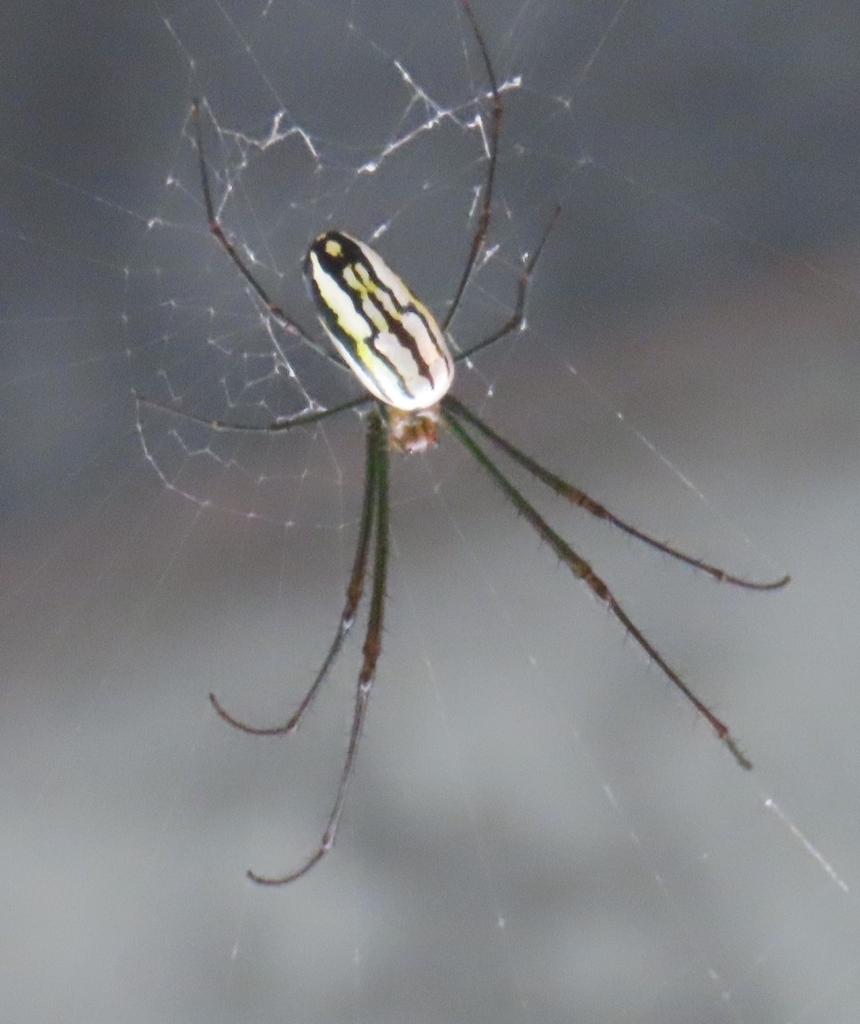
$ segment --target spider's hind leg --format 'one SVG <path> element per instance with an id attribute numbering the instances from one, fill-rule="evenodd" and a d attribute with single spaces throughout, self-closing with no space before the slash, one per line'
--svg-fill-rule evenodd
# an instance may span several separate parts
<path id="1" fill-rule="evenodd" d="M 284 722 L 275 726 L 261 727 L 251 725 L 229 713 L 213 693 L 209 693 L 209 699 L 218 715 L 233 727 L 252 735 L 263 736 L 282 735 L 294 732 L 305 713 L 312 703 L 341 651 L 342 646 L 354 622 L 363 593 L 370 538 L 374 523 L 377 519 L 378 473 L 375 467 L 378 456 L 379 439 L 374 424 L 378 422 L 378 414 L 374 413 L 368 425 L 363 504 L 353 565 L 346 593 L 346 599 L 331 646 L 313 682 L 295 712 Z"/>
<path id="2" fill-rule="evenodd" d="M 378 406 L 372 413 L 368 426 L 368 454 L 365 495 L 371 494 L 369 520 L 373 521 L 375 540 L 369 615 L 363 650 L 363 659 L 356 686 L 354 709 L 347 752 L 343 766 L 333 807 L 318 846 L 299 869 L 282 876 L 265 876 L 249 870 L 248 877 L 258 884 L 276 886 L 294 882 L 312 869 L 334 846 L 349 783 L 354 769 L 381 648 L 386 590 L 389 537 L 388 451 L 385 425 Z"/>
<path id="3" fill-rule="evenodd" d="M 708 723 L 742 768 L 749 769 L 753 766 L 743 753 L 728 728 L 694 693 L 626 613 L 606 583 L 578 553 L 553 529 L 498 467 L 466 429 L 460 419 L 472 423 L 471 416 L 465 416 L 463 404 L 447 396 L 442 405 L 444 415 L 451 432 L 495 482 L 509 501 L 575 576 L 582 581 L 611 612 L 640 647 Z"/>

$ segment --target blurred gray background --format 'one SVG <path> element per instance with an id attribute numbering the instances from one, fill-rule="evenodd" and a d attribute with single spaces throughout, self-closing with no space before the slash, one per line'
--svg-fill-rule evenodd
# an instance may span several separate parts
<path id="1" fill-rule="evenodd" d="M 275 893 L 252 887 L 243 870 L 288 871 L 314 846 L 331 805 L 345 748 L 363 621 L 300 735 L 279 743 L 242 737 L 214 717 L 208 691 L 254 722 L 275 720 L 295 706 L 327 648 L 343 598 L 360 498 L 362 431 L 354 416 L 302 437 L 222 439 L 135 409 L 131 388 L 215 416 L 238 394 L 237 415 L 288 414 L 308 400 L 294 383 L 272 376 L 271 344 L 239 277 L 205 231 L 187 115 L 193 95 L 207 102 L 206 138 L 225 217 L 278 299 L 310 325 L 299 265 L 309 238 L 331 224 L 371 238 L 435 310 L 445 310 L 469 242 L 468 210 L 483 173 L 479 136 L 466 128 L 484 85 L 475 44 L 456 2 L 25 4 L 13 0 L 2 13 L 0 192 L 2 631 L 0 683 L 0 1009 L 10 1022 L 417 1021 L 855 1022 L 860 998 L 858 779 L 858 297 L 860 22 L 854 3 L 473 3 L 507 101 L 490 260 L 453 325 L 465 345 L 503 317 L 520 264 L 557 202 L 563 206 L 530 295 L 528 332 L 482 355 L 456 388 L 504 434 L 647 530 L 745 576 L 795 578 L 780 595 L 752 595 L 710 583 L 530 490 L 660 649 L 736 733 L 757 769 L 747 775 L 449 439 L 425 459 L 394 459 L 393 554 L 385 648 L 337 850 L 300 884 Z M 352 386 L 293 344 L 288 353 L 306 393 L 322 402 L 348 398 Z M 259 150 L 277 112 L 309 132 Z M 434 119 L 414 89 L 457 117 Z"/>

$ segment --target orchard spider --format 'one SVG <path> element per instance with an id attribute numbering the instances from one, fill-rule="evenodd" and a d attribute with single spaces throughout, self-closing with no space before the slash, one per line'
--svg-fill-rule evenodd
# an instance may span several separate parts
<path id="1" fill-rule="evenodd" d="M 215 430 L 279 433 L 321 422 L 346 410 L 366 406 L 366 453 L 363 500 L 353 565 L 336 634 L 312 684 L 290 719 L 273 727 L 255 727 L 234 716 L 210 693 L 210 699 L 219 716 L 237 729 L 257 736 L 293 733 L 319 691 L 352 626 L 361 602 L 372 548 L 370 605 L 348 745 L 334 803 L 318 846 L 298 868 L 280 876 L 265 876 L 249 870 L 252 881 L 277 886 L 300 879 L 333 848 L 357 753 L 381 649 L 389 548 L 389 450 L 417 453 L 436 443 L 440 423 L 490 476 L 508 500 L 570 571 L 589 588 L 708 724 L 743 769 L 752 767 L 726 725 L 699 699 L 630 618 L 600 575 L 548 524 L 488 453 L 494 448 L 561 497 L 651 547 L 720 581 L 751 590 L 776 590 L 789 582 L 788 575 L 771 582 L 748 581 L 686 554 L 638 530 L 573 485 L 552 473 L 505 439 L 450 393 L 456 366 L 519 328 L 522 323 L 529 284 L 557 210 L 523 269 L 510 317 L 488 336 L 453 354 L 445 338 L 483 248 L 489 229 L 503 107 L 495 72 L 483 36 L 467 0 L 459 0 L 476 42 L 488 84 L 489 122 L 486 134 L 487 167 L 473 239 L 454 294 L 440 324 L 372 248 L 345 233 L 329 230 L 312 241 L 303 268 L 318 310 L 319 319 L 340 360 L 355 374 L 367 393 L 336 406 L 304 413 L 263 427 L 197 417 L 139 396 L 136 401 L 203 423 Z M 192 113 L 202 193 L 210 230 L 274 322 L 320 351 L 295 320 L 269 297 L 221 226 L 215 212 L 200 127 L 200 108 L 195 102 Z"/>

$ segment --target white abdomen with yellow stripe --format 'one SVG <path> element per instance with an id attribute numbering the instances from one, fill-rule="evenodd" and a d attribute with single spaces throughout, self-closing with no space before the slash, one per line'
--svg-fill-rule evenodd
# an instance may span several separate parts
<path id="1" fill-rule="evenodd" d="M 414 452 L 434 443 L 438 403 L 451 386 L 454 376 L 454 363 L 443 334 L 433 315 L 372 248 L 342 232 L 331 231 L 319 236 L 310 247 L 305 263 L 305 274 L 318 307 L 320 320 L 342 358 L 369 392 L 390 408 L 391 438 L 395 446 Z"/>

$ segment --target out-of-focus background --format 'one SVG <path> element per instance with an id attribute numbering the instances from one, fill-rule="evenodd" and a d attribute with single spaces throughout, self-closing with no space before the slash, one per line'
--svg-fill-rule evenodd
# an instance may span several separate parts
<path id="1" fill-rule="evenodd" d="M 372 241 L 440 314 L 459 280 L 483 175 L 487 85 L 471 28 L 456 1 L 292 3 L 25 4 L 12 1 L 3 12 L 0 226 L 2 601 L 0 656 L 0 1008 L 10 1022 L 417 1021 L 850 1022 L 858 1007 L 858 491 L 860 18 L 853 3 L 473 3 L 503 91 L 505 119 L 490 247 L 452 328 L 465 346 L 505 319 L 520 268 L 558 202 L 562 209 L 532 286 L 527 329 L 461 368 L 456 391 L 508 437 L 648 532 L 755 579 L 794 575 L 787 591 L 760 596 L 717 585 L 582 517 L 516 475 L 554 524 L 608 580 L 626 609 L 699 695 L 729 723 L 757 768 L 745 774 L 612 619 L 568 574 L 449 437 L 427 458 L 393 460 L 392 558 L 383 657 L 336 851 L 304 881 L 279 892 L 254 888 L 243 871 L 286 872 L 315 846 L 331 806 L 344 753 L 364 619 L 299 735 L 280 741 L 244 737 L 215 718 L 207 692 L 253 722 L 277 721 L 295 707 L 327 649 L 343 599 L 361 501 L 362 423 L 353 414 L 289 437 L 220 435 L 134 403 L 132 390 L 193 413 L 259 422 L 358 394 L 352 381 L 266 322 L 206 228 L 188 110 L 198 96 L 216 203 L 228 230 L 277 301 L 313 329 L 299 268 L 309 238 L 333 225 Z"/>

